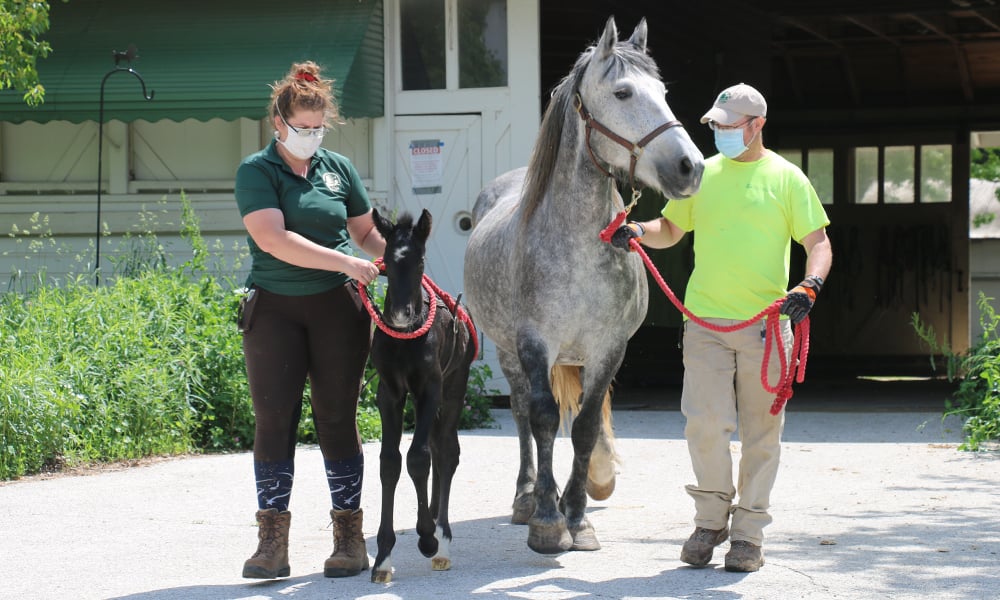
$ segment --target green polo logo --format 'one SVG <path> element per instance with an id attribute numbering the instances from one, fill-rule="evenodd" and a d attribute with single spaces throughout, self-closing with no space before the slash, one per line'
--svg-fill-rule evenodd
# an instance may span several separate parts
<path id="1" fill-rule="evenodd" d="M 336 173 L 327 172 L 323 174 L 323 181 L 330 191 L 335 193 L 338 192 L 341 186 L 341 180 Z"/>
<path id="2" fill-rule="evenodd" d="M 719 97 L 717 102 L 720 104 L 724 104 L 724 103 L 728 102 L 731 96 L 730 96 L 729 92 L 722 92 Z"/>

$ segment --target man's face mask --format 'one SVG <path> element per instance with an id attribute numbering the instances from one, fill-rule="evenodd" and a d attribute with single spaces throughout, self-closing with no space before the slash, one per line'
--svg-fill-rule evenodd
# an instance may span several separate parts
<path id="1" fill-rule="evenodd" d="M 743 140 L 744 127 L 753 121 L 752 118 L 737 126 L 733 127 L 723 127 L 713 122 L 710 127 L 713 129 L 715 145 L 719 152 L 728 158 L 735 159 L 744 153 L 748 147 Z"/>

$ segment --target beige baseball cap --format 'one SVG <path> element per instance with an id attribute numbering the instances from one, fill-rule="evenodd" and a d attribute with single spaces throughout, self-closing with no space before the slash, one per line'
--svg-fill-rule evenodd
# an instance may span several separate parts
<path id="1" fill-rule="evenodd" d="M 747 116 L 753 116 L 766 117 L 767 109 L 767 104 L 762 94 L 753 87 L 743 83 L 739 83 L 724 90 L 719 94 L 711 109 L 702 116 L 700 120 L 702 124 L 713 121 L 722 125 L 732 125 L 742 120 Z"/>

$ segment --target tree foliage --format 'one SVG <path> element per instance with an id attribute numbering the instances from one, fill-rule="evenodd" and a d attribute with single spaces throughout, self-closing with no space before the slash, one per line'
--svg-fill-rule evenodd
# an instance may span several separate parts
<path id="1" fill-rule="evenodd" d="M 1000 148 L 972 148 L 971 155 L 970 173 L 972 178 L 980 179 L 988 181 L 1000 181 Z"/>
<path id="2" fill-rule="evenodd" d="M 45 90 L 39 79 L 36 64 L 38 59 L 47 57 L 52 50 L 51 46 L 40 37 L 49 30 L 49 2 L 28 0 L 0 0 L 0 90 L 11 89 L 22 92 L 25 103 L 32 107 L 43 103 Z"/>

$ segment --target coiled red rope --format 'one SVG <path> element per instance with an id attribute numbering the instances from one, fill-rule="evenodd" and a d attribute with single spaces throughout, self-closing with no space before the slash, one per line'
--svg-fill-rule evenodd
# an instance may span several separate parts
<path id="1" fill-rule="evenodd" d="M 442 300 L 448 309 L 468 328 L 475 352 L 473 356 L 479 356 L 479 344 L 477 331 L 469 314 L 459 305 L 455 299 L 436 285 L 425 273 L 421 282 L 422 287 L 428 295 L 429 301 L 428 318 L 419 328 L 411 332 L 405 332 L 394 329 L 387 325 L 372 301 L 366 288 L 360 295 L 362 302 L 373 321 L 379 329 L 391 337 L 398 339 L 415 339 L 427 334 L 435 319 L 437 299 Z M 377 258 L 375 262 L 381 273 L 385 271 L 384 263 L 382 258 Z"/>
<path id="2" fill-rule="evenodd" d="M 776 397 L 770 409 L 771 415 L 777 415 L 784 407 L 793 394 L 792 385 L 794 381 L 800 383 L 804 381 L 809 345 L 809 319 L 808 315 L 795 327 L 791 357 L 786 357 L 780 334 L 780 308 L 785 298 L 780 298 L 756 315 L 745 321 L 727 326 L 716 325 L 699 318 L 683 305 L 664 280 L 638 241 L 632 238 L 629 246 L 642 257 L 643 262 L 661 289 L 676 307 L 691 320 L 701 326 L 716 332 L 730 332 L 746 328 L 766 317 L 765 349 L 761 367 L 761 383 L 763 388 L 770 393 L 775 393 Z M 772 386 L 769 382 L 767 370 L 773 346 L 776 346 L 781 370 L 777 384 Z M 601 240 L 610 244 L 612 235 L 624 222 L 627 214 L 623 211 L 618 214 L 600 234 Z"/>

